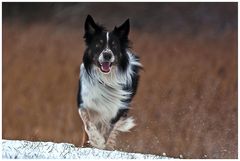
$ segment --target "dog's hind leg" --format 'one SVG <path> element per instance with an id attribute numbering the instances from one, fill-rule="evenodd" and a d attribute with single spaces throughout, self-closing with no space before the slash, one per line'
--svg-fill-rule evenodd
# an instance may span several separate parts
<path id="1" fill-rule="evenodd" d="M 119 132 L 128 132 L 129 130 L 135 126 L 134 119 L 132 117 L 124 118 L 126 117 L 121 117 L 113 126 L 107 139 L 106 144 L 106 149 L 108 149 L 113 150 L 115 146 L 116 142 L 116 138 Z"/>

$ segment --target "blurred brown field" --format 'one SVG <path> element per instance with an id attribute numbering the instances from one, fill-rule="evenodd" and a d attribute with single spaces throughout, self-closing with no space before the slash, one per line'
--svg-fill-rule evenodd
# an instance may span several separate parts
<path id="1" fill-rule="evenodd" d="M 182 154 L 184 158 L 237 158 L 238 151 L 237 144 L 237 85 L 237 30 L 230 28 L 215 32 L 207 26 L 196 34 L 180 32 L 162 32 L 157 34 L 153 32 L 144 32 L 136 27 L 131 30 L 130 37 L 133 43 L 132 50 L 140 56 L 144 69 L 141 73 L 140 83 L 137 94 L 133 101 L 130 113 L 136 120 L 137 126 L 129 133 L 121 134 L 117 142 L 117 150 L 146 153 L 161 154 L 165 153 L 169 156 L 178 157 Z M 80 65 L 85 47 L 83 39 L 83 28 L 76 28 L 60 27 L 54 23 L 38 22 L 27 24 L 11 21 L 3 23 L 3 130 L 3 139 L 17 139 L 36 140 L 72 143 L 79 146 L 81 141 L 82 133 L 82 123 L 77 111 L 76 97 Z"/>

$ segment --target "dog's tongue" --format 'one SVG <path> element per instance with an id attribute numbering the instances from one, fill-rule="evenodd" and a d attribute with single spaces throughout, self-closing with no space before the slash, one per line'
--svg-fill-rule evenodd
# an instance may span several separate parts
<path id="1" fill-rule="evenodd" d="M 108 62 L 103 62 L 101 65 L 101 70 L 104 72 L 109 72 L 110 70 L 110 63 Z"/>

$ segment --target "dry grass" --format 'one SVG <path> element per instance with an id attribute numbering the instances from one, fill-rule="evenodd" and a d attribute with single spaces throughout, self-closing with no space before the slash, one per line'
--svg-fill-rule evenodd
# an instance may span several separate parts
<path id="1" fill-rule="evenodd" d="M 133 48 L 140 56 L 145 69 L 141 74 L 141 79 L 138 92 L 133 102 L 130 114 L 134 116 L 138 125 L 131 133 L 122 134 L 119 139 L 117 148 L 126 151 L 160 154 L 164 152 L 169 156 L 177 156 L 181 154 L 187 158 L 237 158 L 237 33 L 233 31 L 227 31 L 215 34 L 206 30 L 199 35 L 169 34 L 150 34 L 136 31 L 131 33 L 131 39 L 134 43 Z M 5 23 L 3 27 L 3 138 L 12 139 L 45 140 L 59 142 L 69 142 L 79 146 L 81 139 L 81 128 L 82 124 L 77 111 L 76 97 L 79 67 L 84 49 L 81 30 L 71 30 L 48 24 L 21 25 Z"/>

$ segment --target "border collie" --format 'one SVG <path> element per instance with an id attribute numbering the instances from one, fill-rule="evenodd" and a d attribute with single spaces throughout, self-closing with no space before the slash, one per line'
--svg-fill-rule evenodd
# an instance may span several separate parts
<path id="1" fill-rule="evenodd" d="M 89 15 L 88 15 L 85 22 L 85 34 L 84 36 L 86 44 L 86 49 L 83 58 L 83 62 L 80 67 L 80 74 L 78 95 L 77 99 L 79 113 L 84 125 L 84 134 L 82 144 L 82 146 L 93 146 L 102 149 L 114 149 L 116 137 L 119 132 L 126 132 L 135 126 L 134 120 L 132 117 L 128 117 L 127 114 L 131 100 L 135 94 L 137 89 L 139 78 L 139 69 L 141 69 L 141 65 L 139 61 L 139 58 L 130 51 L 128 35 L 130 29 L 129 18 L 121 25 L 113 29 L 113 31 L 109 32 L 102 26 L 94 22 L 93 18 Z"/>

